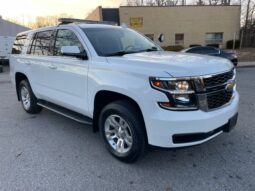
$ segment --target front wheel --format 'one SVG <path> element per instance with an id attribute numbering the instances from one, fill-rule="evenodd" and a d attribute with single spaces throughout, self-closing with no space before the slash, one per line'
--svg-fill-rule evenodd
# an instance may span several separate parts
<path id="1" fill-rule="evenodd" d="M 138 109 L 135 105 L 130 102 L 121 100 L 108 104 L 102 111 L 99 118 L 99 126 L 102 137 L 105 143 L 107 148 L 113 156 L 120 160 L 124 162 L 130 163 L 135 162 L 138 158 L 142 156 L 146 148 L 147 141 L 146 140 L 146 134 L 144 125 L 142 117 Z"/>

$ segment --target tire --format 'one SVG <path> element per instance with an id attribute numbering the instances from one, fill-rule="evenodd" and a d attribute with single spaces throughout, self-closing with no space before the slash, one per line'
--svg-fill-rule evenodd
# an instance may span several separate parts
<path id="1" fill-rule="evenodd" d="M 19 87 L 19 95 L 21 103 L 21 104 L 23 108 L 27 113 L 34 114 L 39 113 L 42 109 L 42 107 L 37 105 L 37 99 L 34 94 L 28 81 L 26 80 L 24 80 L 20 82 Z"/>
<path id="2" fill-rule="evenodd" d="M 139 111 L 136 106 L 132 103 L 128 101 L 124 100 L 120 100 L 109 104 L 103 108 L 100 114 L 99 121 L 99 127 L 101 136 L 107 148 L 111 154 L 119 160 L 128 163 L 132 163 L 138 160 L 142 156 L 143 156 L 147 147 L 147 138 L 143 120 L 141 115 Z"/>

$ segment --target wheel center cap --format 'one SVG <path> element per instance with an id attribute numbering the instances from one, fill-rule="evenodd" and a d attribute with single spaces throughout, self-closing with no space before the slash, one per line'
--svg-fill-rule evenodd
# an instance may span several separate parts
<path id="1" fill-rule="evenodd" d="M 117 135 L 119 138 L 123 138 L 124 136 L 124 132 L 120 126 L 118 129 Z"/>

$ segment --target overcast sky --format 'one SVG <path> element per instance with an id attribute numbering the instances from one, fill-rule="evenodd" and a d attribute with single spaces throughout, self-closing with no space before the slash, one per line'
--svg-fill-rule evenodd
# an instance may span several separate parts
<path id="1" fill-rule="evenodd" d="M 98 6 L 101 5 L 105 7 L 118 7 L 122 0 L 0 0 L 0 15 L 4 18 L 10 18 L 18 20 L 22 22 L 26 22 L 31 21 L 37 16 L 56 15 L 60 14 L 65 13 L 74 17 L 81 18 L 85 18 L 88 13 Z"/>
<path id="2" fill-rule="evenodd" d="M 101 5 L 104 7 L 118 7 L 127 0 L 0 0 L 0 14 L 3 18 L 7 18 L 17 20 L 21 22 L 27 23 L 34 20 L 36 16 L 59 15 L 63 13 L 68 14 L 66 15 L 71 15 L 76 18 L 84 18 L 93 10 L 98 6 Z M 195 1 L 193 0 L 186 0 L 187 4 Z M 231 0 L 236 1 L 238 0 Z M 242 0 L 245 1 L 247 0 Z"/>

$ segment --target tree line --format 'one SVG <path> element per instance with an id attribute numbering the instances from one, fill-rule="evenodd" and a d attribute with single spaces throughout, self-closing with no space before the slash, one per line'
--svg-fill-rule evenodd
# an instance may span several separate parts
<path id="1" fill-rule="evenodd" d="M 185 0 L 127 0 L 126 5 L 129 6 L 168 6 L 187 5 L 189 4 L 194 5 L 228 5 L 241 4 L 242 0 L 198 0 L 188 1 L 188 2 Z"/>

